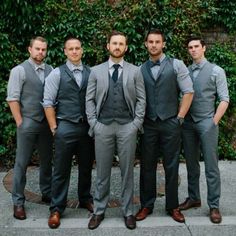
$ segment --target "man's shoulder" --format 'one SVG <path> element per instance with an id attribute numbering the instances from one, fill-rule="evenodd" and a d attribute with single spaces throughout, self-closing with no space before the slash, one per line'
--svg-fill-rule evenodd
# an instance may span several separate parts
<path id="1" fill-rule="evenodd" d="M 91 71 L 95 71 L 100 70 L 106 67 L 108 67 L 108 62 L 107 61 L 102 63 L 101 63 L 97 65 L 95 65 L 91 67 Z"/>

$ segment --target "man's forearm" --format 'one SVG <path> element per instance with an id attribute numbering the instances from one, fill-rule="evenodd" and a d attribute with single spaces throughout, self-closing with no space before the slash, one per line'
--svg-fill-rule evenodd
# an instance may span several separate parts
<path id="1" fill-rule="evenodd" d="M 215 114 L 213 119 L 215 124 L 218 124 L 220 120 L 226 111 L 228 107 L 228 105 L 229 103 L 225 101 L 221 101 L 218 106 Z"/>
<path id="2" fill-rule="evenodd" d="M 50 128 L 52 132 L 53 133 L 54 133 L 56 128 L 57 128 L 56 118 L 55 109 L 52 107 L 45 107 L 44 109 L 47 120 Z"/>
<path id="3" fill-rule="evenodd" d="M 184 118 L 188 111 L 191 105 L 193 97 L 193 93 L 187 93 L 183 95 L 181 103 L 178 114 L 178 117 Z"/>
<path id="4" fill-rule="evenodd" d="M 16 123 L 17 127 L 19 127 L 22 122 L 22 117 L 21 112 L 20 105 L 18 101 L 8 101 L 8 104 L 10 108 L 12 114 Z"/>

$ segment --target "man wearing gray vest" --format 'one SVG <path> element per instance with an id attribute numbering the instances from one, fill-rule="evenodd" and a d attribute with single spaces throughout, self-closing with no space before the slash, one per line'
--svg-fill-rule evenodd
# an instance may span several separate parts
<path id="1" fill-rule="evenodd" d="M 137 132 L 142 126 L 145 110 L 145 90 L 142 76 L 139 68 L 127 62 L 123 59 L 125 53 L 127 49 L 127 37 L 122 33 L 117 31 L 113 31 L 108 40 L 107 46 L 110 56 L 108 61 L 92 68 L 89 79 L 86 97 L 86 112 L 88 117 L 88 121 L 90 125 L 90 135 L 95 137 L 95 150 L 97 174 L 96 185 L 94 200 L 94 214 L 89 221 L 88 228 L 92 230 L 99 226 L 104 217 L 109 198 L 111 169 L 115 147 L 117 147 L 120 165 L 122 181 L 121 186 L 121 203 L 125 224 L 128 229 L 135 229 L 136 223 L 133 213 L 133 169 L 135 154 Z"/>
<path id="2" fill-rule="evenodd" d="M 50 207 L 50 215 L 48 221 L 49 228 L 57 228 L 60 224 L 60 218 L 66 207 L 72 160 L 73 155 L 78 155 L 78 169 L 79 173 L 78 180 L 78 190 L 79 206 L 93 212 L 93 200 L 90 193 L 91 183 L 91 178 L 92 166 L 94 158 L 94 150 L 93 139 L 88 134 L 89 126 L 85 112 L 85 98 L 88 79 L 90 72 L 90 68 L 82 63 L 81 59 L 83 52 L 81 42 L 77 37 L 66 37 L 64 44 L 64 53 L 67 58 L 66 63 L 54 69 L 46 79 L 44 94 L 43 104 L 46 115 L 51 131 L 54 136 L 55 146 L 55 152 L 54 167 L 52 179 L 52 199 Z"/>
<path id="3" fill-rule="evenodd" d="M 183 126 L 183 143 L 188 175 L 188 198 L 178 207 L 182 210 L 186 210 L 192 208 L 196 208 L 201 206 L 201 200 L 199 187 L 200 169 L 199 161 L 201 153 L 205 164 L 205 169 L 207 185 L 207 200 L 210 211 L 210 220 L 214 223 L 219 223 L 223 220 L 219 209 L 220 189 L 221 187 L 220 174 L 218 166 L 218 155 L 217 151 L 218 145 L 218 137 L 219 129 L 218 124 L 227 109 L 229 101 L 229 96 L 226 77 L 224 70 L 220 67 L 207 61 L 205 54 L 206 47 L 204 41 L 199 37 L 193 37 L 188 40 L 188 50 L 193 60 L 193 64 L 189 68 L 190 73 L 193 83 L 195 92 L 193 101 Z M 216 101 L 219 100 L 219 103 L 216 108 Z"/>
<path id="4" fill-rule="evenodd" d="M 51 133 L 47 123 L 43 109 L 40 103 L 43 97 L 44 78 L 49 74 L 52 69 L 52 67 L 43 62 L 47 52 L 47 41 L 42 37 L 39 36 L 31 39 L 28 49 L 30 55 L 29 59 L 18 65 L 11 70 L 7 91 L 7 100 L 16 123 L 17 129 L 17 145 L 16 156 L 13 175 L 13 183 L 12 196 L 14 207 L 14 217 L 21 220 L 26 219 L 26 213 L 24 207 L 25 200 L 24 191 L 26 183 L 26 171 L 35 147 L 36 146 L 40 159 L 40 188 L 42 195 L 42 201 L 46 202 L 50 202 L 51 194 L 51 177 L 52 169 L 51 165 L 52 157 L 52 142 L 53 142 Z"/>
<path id="5" fill-rule="evenodd" d="M 167 57 L 163 52 L 165 45 L 165 39 L 163 33 L 157 29 L 152 29 L 147 34 L 145 41 L 145 45 L 149 53 L 150 59 L 145 62 L 141 67 L 145 85 L 147 104 L 144 122 L 144 133 L 142 139 L 140 183 L 140 194 L 141 208 L 136 215 L 136 220 L 144 220 L 153 210 L 156 197 L 156 172 L 158 153 L 163 153 L 163 164 L 165 172 L 165 185 L 166 203 L 165 207 L 167 212 L 174 220 L 182 223 L 186 220 L 178 208 L 179 204 L 178 199 L 178 178 L 179 156 L 181 144 L 181 125 L 191 103 L 193 95 L 193 91 L 192 82 L 187 68 L 182 61 L 172 58 Z M 180 92 L 183 96 L 180 102 Z"/>

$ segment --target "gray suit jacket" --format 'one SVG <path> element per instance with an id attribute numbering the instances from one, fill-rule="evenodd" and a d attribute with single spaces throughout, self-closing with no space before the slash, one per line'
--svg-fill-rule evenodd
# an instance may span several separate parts
<path id="1" fill-rule="evenodd" d="M 93 137 L 93 130 L 99 116 L 102 107 L 107 97 L 109 86 L 109 70 L 108 61 L 91 68 L 91 72 L 89 77 L 86 96 L 86 111 L 88 122 L 90 125 L 89 135 Z M 134 118 L 133 123 L 138 129 L 142 131 L 142 124 L 144 119 L 146 103 L 145 89 L 142 75 L 139 67 L 124 61 L 123 68 L 123 86 L 124 96 L 129 109 Z"/>

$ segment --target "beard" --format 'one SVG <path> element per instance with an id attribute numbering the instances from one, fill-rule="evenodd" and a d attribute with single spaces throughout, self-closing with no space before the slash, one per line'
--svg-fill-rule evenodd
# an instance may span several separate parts
<path id="1" fill-rule="evenodd" d="M 126 51 L 124 49 L 123 51 L 117 50 L 112 50 L 114 51 L 110 51 L 110 55 L 114 58 L 120 58 L 124 56 Z"/>

